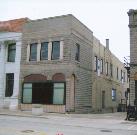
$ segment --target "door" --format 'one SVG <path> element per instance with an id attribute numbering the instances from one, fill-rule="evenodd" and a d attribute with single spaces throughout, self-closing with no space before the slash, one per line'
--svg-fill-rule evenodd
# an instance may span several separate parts
<path id="1" fill-rule="evenodd" d="M 105 108 L 105 91 L 102 91 L 102 108 Z"/>

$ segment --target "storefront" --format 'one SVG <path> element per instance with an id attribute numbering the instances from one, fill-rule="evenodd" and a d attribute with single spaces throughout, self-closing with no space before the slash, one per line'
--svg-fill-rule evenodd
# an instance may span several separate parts
<path id="1" fill-rule="evenodd" d="M 47 80 L 47 77 L 39 74 L 33 74 L 28 76 L 24 78 L 24 81 L 22 91 L 22 100 L 21 109 L 24 110 L 31 110 L 33 104 L 41 104 L 43 107 L 45 112 L 60 112 L 64 113 L 65 111 L 66 97 L 65 82 L 65 78 L 63 74 L 59 73 L 57 74 L 55 74 L 52 78 L 52 80 Z"/>

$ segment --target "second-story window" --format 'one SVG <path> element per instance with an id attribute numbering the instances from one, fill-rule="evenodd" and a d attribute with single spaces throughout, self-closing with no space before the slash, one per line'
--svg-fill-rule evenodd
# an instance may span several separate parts
<path id="1" fill-rule="evenodd" d="M 52 60 L 56 60 L 60 58 L 60 41 L 53 41 L 52 44 Z"/>
<path id="2" fill-rule="evenodd" d="M 110 64 L 110 72 L 111 78 L 113 75 L 113 66 L 114 65 Z"/>
<path id="3" fill-rule="evenodd" d="M 124 71 L 123 73 L 123 81 L 125 82 L 126 81 L 125 76 L 126 76 Z"/>
<path id="4" fill-rule="evenodd" d="M 42 43 L 41 44 L 41 60 L 48 60 L 48 42 L 44 42 Z"/>
<path id="5" fill-rule="evenodd" d="M 105 67 L 106 71 L 106 75 L 108 75 L 108 62 L 106 62 Z"/>
<path id="6" fill-rule="evenodd" d="M 36 61 L 37 59 L 37 43 L 34 43 L 30 44 L 30 61 Z"/>
<path id="7" fill-rule="evenodd" d="M 75 58 L 76 61 L 80 61 L 80 45 L 78 44 L 76 44 L 76 47 Z"/>
<path id="8" fill-rule="evenodd" d="M 97 71 L 98 65 L 98 63 L 97 56 L 94 56 L 94 71 Z"/>
<path id="9" fill-rule="evenodd" d="M 15 43 L 13 44 L 9 44 L 8 47 L 8 57 L 7 61 L 10 62 L 15 62 L 15 58 L 16 50 L 16 44 Z"/>
<path id="10" fill-rule="evenodd" d="M 119 78 L 119 70 L 117 66 L 117 81 Z"/>
<path id="11" fill-rule="evenodd" d="M 101 59 L 100 64 L 100 72 L 103 73 L 103 59 Z"/>
<path id="12" fill-rule="evenodd" d="M 123 82 L 123 71 L 121 69 L 121 82 Z"/>

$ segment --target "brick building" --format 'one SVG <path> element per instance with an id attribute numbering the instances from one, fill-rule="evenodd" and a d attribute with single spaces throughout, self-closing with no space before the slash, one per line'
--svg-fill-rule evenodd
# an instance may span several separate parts
<path id="1" fill-rule="evenodd" d="M 130 9 L 128 13 L 129 17 L 129 21 L 130 35 L 130 104 L 133 105 L 134 105 L 135 99 L 137 99 L 137 10 L 135 10 L 131 9 L 131 11 Z M 137 101 L 136 102 L 137 104 Z"/>
<path id="2" fill-rule="evenodd" d="M 103 46 L 98 39 L 95 38 L 92 31 L 88 28 L 76 18 L 72 15 L 65 15 L 63 16 L 53 17 L 31 21 L 25 24 L 23 28 L 23 43 L 21 53 L 21 61 L 20 84 L 20 103 L 21 110 L 31 110 L 34 104 L 42 104 L 45 112 L 77 112 L 84 113 L 106 111 L 115 111 L 119 104 L 125 99 L 124 92 L 128 86 L 127 75 L 126 71 L 123 64 L 113 55 L 109 49 L 108 39 L 107 42 L 107 47 Z"/>
<path id="3" fill-rule="evenodd" d="M 125 93 L 127 89 L 128 87 L 129 89 L 129 78 L 128 78 L 126 69 L 124 68 L 124 64 L 110 51 L 109 46 L 109 39 L 106 39 L 106 46 L 103 46 L 100 42 L 99 40 L 94 37 L 93 40 L 93 49 L 94 61 L 93 59 L 94 65 L 93 71 L 92 78 L 93 76 L 92 83 L 93 81 L 92 88 L 92 109 L 96 112 L 116 112 L 119 106 L 119 111 L 124 111 L 127 103 L 126 104 L 127 101 L 125 97 Z"/>

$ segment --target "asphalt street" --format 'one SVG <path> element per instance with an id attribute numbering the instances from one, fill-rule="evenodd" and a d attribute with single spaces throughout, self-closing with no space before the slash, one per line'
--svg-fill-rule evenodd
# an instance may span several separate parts
<path id="1" fill-rule="evenodd" d="M 87 114 L 82 115 L 78 114 L 71 114 L 63 115 L 65 114 L 60 115 L 56 114 L 47 114 L 47 116 L 43 117 L 36 117 L 16 116 L 4 115 L 0 115 L 0 135 L 137 135 L 137 122 L 129 121 L 125 121 L 124 119 L 125 115 L 116 113 L 118 114 Z"/>

